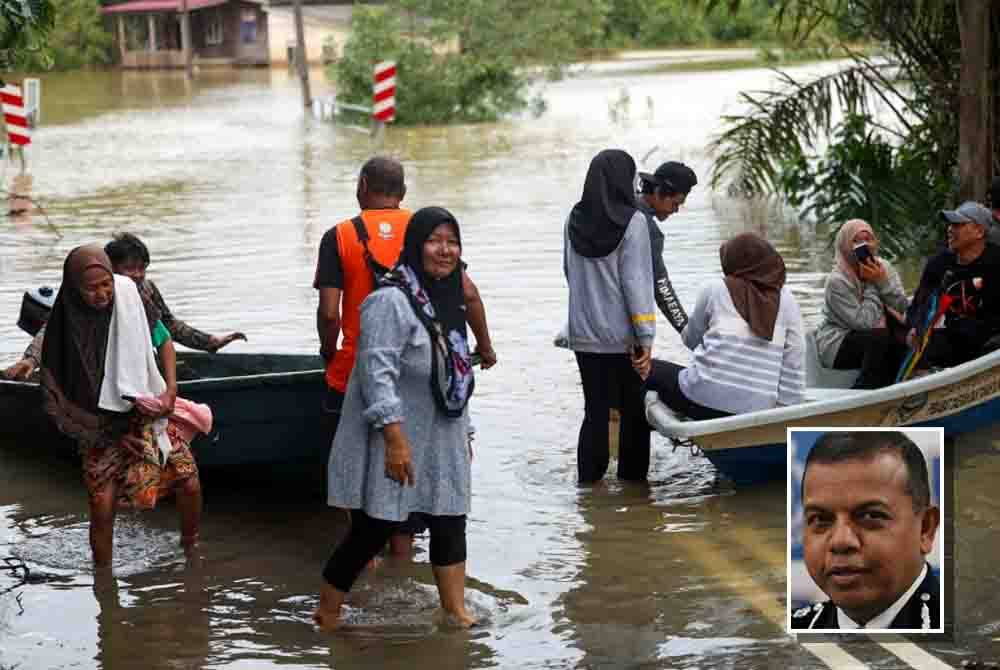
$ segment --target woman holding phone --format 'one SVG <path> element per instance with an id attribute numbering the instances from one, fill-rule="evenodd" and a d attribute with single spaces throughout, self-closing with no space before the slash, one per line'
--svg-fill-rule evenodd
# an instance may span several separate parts
<path id="1" fill-rule="evenodd" d="M 861 219 L 852 219 L 843 224 L 836 236 L 834 267 L 826 281 L 822 323 L 816 331 L 815 338 L 820 361 L 824 367 L 838 369 L 862 369 L 854 389 L 879 389 L 892 383 L 905 351 L 904 347 L 893 335 L 894 326 L 903 323 L 907 302 L 898 274 L 889 262 L 878 255 L 879 243 L 870 225 Z"/>

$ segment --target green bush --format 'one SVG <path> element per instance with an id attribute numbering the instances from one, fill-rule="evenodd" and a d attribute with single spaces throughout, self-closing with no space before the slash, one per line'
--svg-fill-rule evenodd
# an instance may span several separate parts
<path id="1" fill-rule="evenodd" d="M 345 46 L 342 59 L 331 66 L 330 71 L 336 82 L 338 99 L 357 104 L 371 104 L 373 64 L 378 60 L 395 60 L 397 64 L 396 122 L 402 124 L 491 121 L 526 107 L 528 103 L 524 93 L 527 80 L 509 59 L 487 57 L 471 51 L 437 53 L 429 38 L 404 34 L 404 23 L 391 8 L 355 6 L 351 35 Z"/>
<path id="2" fill-rule="evenodd" d="M 47 50 L 26 54 L 23 68 L 30 70 L 54 69 L 69 70 L 92 65 L 105 65 L 111 62 L 112 35 L 105 28 L 100 11 L 100 4 L 98 0 L 59 0 L 55 5 L 55 20 L 54 25 L 47 39 Z"/>

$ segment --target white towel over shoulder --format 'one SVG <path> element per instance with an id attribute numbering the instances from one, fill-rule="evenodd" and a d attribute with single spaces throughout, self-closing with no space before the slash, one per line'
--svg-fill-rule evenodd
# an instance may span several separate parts
<path id="1" fill-rule="evenodd" d="M 103 409 L 120 412 L 129 412 L 134 404 L 121 398 L 122 394 L 136 397 L 145 396 L 158 396 L 166 390 L 166 384 L 157 366 L 145 309 L 135 283 L 128 277 L 116 274 L 113 310 L 108 337 L 105 362 L 105 372 L 101 387 L 99 406 Z M 156 420 L 154 427 L 158 446 L 165 460 L 171 449 L 169 438 L 166 433 L 167 419 Z"/>

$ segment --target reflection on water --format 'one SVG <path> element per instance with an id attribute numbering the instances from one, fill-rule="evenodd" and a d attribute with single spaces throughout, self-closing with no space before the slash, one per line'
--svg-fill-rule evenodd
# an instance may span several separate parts
<path id="1" fill-rule="evenodd" d="M 478 430 L 469 536 L 468 601 L 484 626 L 457 633 L 441 622 L 424 537 L 412 565 L 385 564 L 359 582 L 348 609 L 349 631 L 333 637 L 317 634 L 310 625 L 322 564 L 344 531 L 343 516 L 325 507 L 311 476 L 291 472 L 205 473 L 205 516 L 200 561 L 188 566 L 179 548 L 173 504 L 118 520 L 114 579 L 91 573 L 86 535 L 86 500 L 77 463 L 34 444 L 0 445 L 0 555 L 21 556 L 44 579 L 0 598 L 0 666 L 63 668 L 244 668 L 713 667 L 823 667 L 783 634 L 785 529 L 783 485 L 738 492 L 719 482 L 709 462 L 656 438 L 649 486 L 606 483 L 582 490 L 575 485 L 575 440 L 583 408 L 573 354 L 550 346 L 565 317 L 565 284 L 561 271 L 562 225 L 594 152 L 609 146 L 624 147 L 652 167 L 669 158 L 690 162 L 702 180 L 681 212 L 666 223 L 668 268 L 677 291 L 689 309 L 701 284 L 719 272 L 718 244 L 740 231 L 756 230 L 768 235 L 785 256 L 790 282 L 808 321 L 815 325 L 831 253 L 824 228 L 801 227 L 786 214 L 737 202 L 704 188 L 710 162 L 703 149 L 741 89 L 765 87 L 773 75 L 762 70 L 650 75 L 605 73 L 548 85 L 545 116 L 479 126 L 390 129 L 381 148 L 365 135 L 302 117 L 297 87 L 284 71 L 204 72 L 190 84 L 176 73 L 77 73 L 44 77 L 44 115 L 30 158 L 35 193 L 62 237 L 56 237 L 37 214 L 29 222 L 0 223 L 0 358 L 13 358 L 28 342 L 14 325 L 22 291 L 41 283 L 58 283 L 63 259 L 70 248 L 127 229 L 143 237 L 154 256 L 149 270 L 177 316 L 206 331 L 245 330 L 250 342 L 233 344 L 233 351 L 314 352 L 316 296 L 311 284 L 319 238 L 328 227 L 354 212 L 357 168 L 377 148 L 400 156 L 407 167 L 408 205 L 444 204 L 462 221 L 466 260 L 486 302 L 500 365 L 480 375 L 472 410 Z M 960 440 L 955 464 L 960 646 L 983 652 L 1000 629 L 994 530 L 1000 510 L 987 495 L 1000 467 L 989 435 Z M 658 355 L 685 360 L 677 334 L 663 324 L 655 345 Z M 624 88 L 635 105 L 615 107 Z M 0 592 L 12 582 L 0 571 Z"/>

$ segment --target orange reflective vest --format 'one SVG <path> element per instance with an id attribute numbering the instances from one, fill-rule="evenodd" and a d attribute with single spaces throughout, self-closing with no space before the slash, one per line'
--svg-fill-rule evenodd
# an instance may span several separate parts
<path id="1" fill-rule="evenodd" d="M 373 289 L 373 278 L 364 258 L 364 248 L 358 238 L 352 220 L 348 219 L 337 224 L 335 228 L 339 256 L 343 273 L 343 284 L 340 313 L 342 341 L 333 358 L 328 362 L 325 375 L 327 386 L 344 393 L 355 360 L 356 346 L 360 330 L 360 305 Z M 375 261 L 386 267 L 394 266 L 402 250 L 406 227 L 412 215 L 411 211 L 404 209 L 362 210 L 361 216 L 368 234 L 368 248 Z"/>

